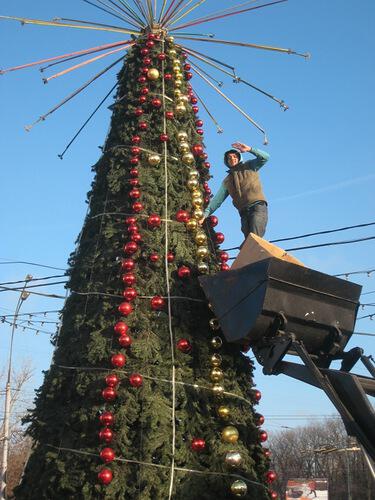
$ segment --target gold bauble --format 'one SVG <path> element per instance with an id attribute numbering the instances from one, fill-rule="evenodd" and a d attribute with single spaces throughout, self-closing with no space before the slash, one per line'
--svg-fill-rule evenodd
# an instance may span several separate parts
<path id="1" fill-rule="evenodd" d="M 180 89 L 182 86 L 183 82 L 181 80 L 177 80 L 176 78 L 175 84 L 175 88 L 176 88 Z"/>
<path id="2" fill-rule="evenodd" d="M 216 383 L 221 381 L 223 379 L 224 375 L 222 370 L 216 367 L 215 368 L 214 367 L 210 373 L 210 375 L 211 381 Z"/>
<path id="3" fill-rule="evenodd" d="M 184 154 L 186 153 L 190 153 L 190 147 L 188 143 L 186 142 L 181 142 L 178 147 L 180 152 Z"/>
<path id="4" fill-rule="evenodd" d="M 233 444 L 237 442 L 239 438 L 239 433 L 236 427 L 232 426 L 227 426 L 222 430 L 221 437 L 222 441 L 227 443 L 231 443 Z"/>
<path id="5" fill-rule="evenodd" d="M 199 245 L 201 245 L 207 242 L 207 238 L 206 234 L 202 231 L 199 231 L 195 236 L 195 242 Z"/>
<path id="6" fill-rule="evenodd" d="M 181 142 L 186 142 L 188 139 L 188 134 L 184 131 L 179 131 L 177 135 L 178 140 Z"/>
<path id="7" fill-rule="evenodd" d="M 188 152 L 183 154 L 182 159 L 183 163 L 187 165 L 192 165 L 195 161 L 194 155 Z M 188 183 L 190 182 L 189 180 Z"/>
<path id="8" fill-rule="evenodd" d="M 177 55 L 177 51 L 176 50 L 172 48 L 173 49 L 169 49 L 168 52 L 168 53 L 171 57 L 175 57 Z"/>
<path id="9" fill-rule="evenodd" d="M 197 266 L 198 272 L 201 274 L 207 274 L 209 270 L 208 265 L 204 262 L 199 262 Z"/>
<path id="10" fill-rule="evenodd" d="M 224 392 L 224 387 L 222 385 L 218 384 L 214 384 L 212 387 L 212 390 L 215 396 L 222 396 Z"/>
<path id="11" fill-rule="evenodd" d="M 181 95 L 182 91 L 180 89 L 176 88 L 175 90 L 174 88 L 174 93 L 175 97 L 179 97 Z"/>
<path id="12" fill-rule="evenodd" d="M 206 258 L 207 257 L 209 253 L 208 248 L 204 246 L 201 246 L 197 248 L 197 256 L 202 259 Z M 189 222 L 193 221 L 197 224 L 198 224 L 196 220 L 191 218 Z"/>
<path id="13" fill-rule="evenodd" d="M 188 174 L 190 179 L 198 179 L 199 177 L 199 172 L 196 170 L 190 170 Z"/>
<path id="14" fill-rule="evenodd" d="M 192 200 L 192 206 L 193 204 L 194 208 L 197 208 L 201 209 L 203 205 L 203 201 L 204 200 L 200 199 L 197 198 Z"/>
<path id="15" fill-rule="evenodd" d="M 187 182 L 187 187 L 191 190 L 192 190 L 199 186 L 199 183 L 197 179 L 189 179 Z"/>
<path id="16" fill-rule="evenodd" d="M 209 324 L 210 328 L 215 331 L 215 330 L 219 330 L 220 328 L 219 322 L 217 318 L 212 318 L 211 320 L 210 318 Z"/>
<path id="17" fill-rule="evenodd" d="M 217 367 L 221 366 L 222 362 L 222 357 L 220 356 L 221 355 L 216 353 L 212 355 L 210 359 L 210 362 L 212 366 Z"/>
<path id="18" fill-rule="evenodd" d="M 220 349 L 222 347 L 223 343 L 221 337 L 216 336 L 211 339 L 211 346 L 215 349 Z"/>
<path id="19" fill-rule="evenodd" d="M 186 105 L 189 101 L 189 98 L 184 94 L 182 95 L 181 95 L 179 99 L 185 103 Z"/>
<path id="20" fill-rule="evenodd" d="M 237 451 L 230 451 L 226 453 L 225 458 L 225 463 L 230 466 L 233 467 L 239 467 L 241 464 L 243 459 L 241 454 Z"/>
<path id="21" fill-rule="evenodd" d="M 150 154 L 147 159 L 150 166 L 156 166 L 160 163 L 161 159 L 161 157 L 159 155 L 155 154 Z"/>
<path id="22" fill-rule="evenodd" d="M 180 115 L 184 114 L 186 112 L 186 108 L 184 104 L 177 104 L 175 108 L 176 113 Z"/>
<path id="23" fill-rule="evenodd" d="M 154 81 L 158 79 L 160 75 L 158 69 L 154 68 L 150 68 L 147 73 L 147 78 L 150 80 Z"/>
<path id="24" fill-rule="evenodd" d="M 242 480 L 237 480 L 233 482 L 230 489 L 232 494 L 238 497 L 242 497 L 246 496 L 248 489 L 246 483 Z"/>
<path id="25" fill-rule="evenodd" d="M 195 209 L 192 214 L 195 219 L 199 221 L 200 220 L 204 217 L 204 213 L 202 209 Z"/>
<path id="26" fill-rule="evenodd" d="M 218 416 L 225 420 L 230 418 L 231 413 L 229 408 L 225 406 L 220 406 L 217 410 Z"/>
<path id="27" fill-rule="evenodd" d="M 171 44 L 175 43 L 174 42 L 174 37 L 172 36 L 168 36 L 167 38 L 166 36 L 166 41 L 170 43 Z"/>
<path id="28" fill-rule="evenodd" d="M 177 75 L 175 78 L 175 83 L 178 82 L 182 83 L 183 82 L 183 78 L 182 75 Z"/>
<path id="29" fill-rule="evenodd" d="M 198 186 L 193 190 L 192 191 L 192 198 L 201 198 L 202 196 L 201 189 L 200 191 L 199 186 Z"/>
<path id="30" fill-rule="evenodd" d="M 181 61 L 178 57 L 174 57 L 172 60 L 173 65 L 174 64 L 178 64 L 181 65 Z"/>
<path id="31" fill-rule="evenodd" d="M 191 231 L 195 231 L 197 229 L 198 225 L 197 221 L 193 219 L 190 219 L 186 224 L 187 229 Z"/>

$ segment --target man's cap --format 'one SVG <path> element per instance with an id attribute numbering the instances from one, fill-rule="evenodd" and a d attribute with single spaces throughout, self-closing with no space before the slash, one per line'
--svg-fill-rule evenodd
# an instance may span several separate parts
<path id="1" fill-rule="evenodd" d="M 235 155 L 239 158 L 238 159 L 240 163 L 242 159 L 240 152 L 238 150 L 234 149 L 230 149 L 224 153 L 224 162 L 226 166 L 228 166 L 227 161 L 228 155 L 231 154 L 237 154 Z"/>

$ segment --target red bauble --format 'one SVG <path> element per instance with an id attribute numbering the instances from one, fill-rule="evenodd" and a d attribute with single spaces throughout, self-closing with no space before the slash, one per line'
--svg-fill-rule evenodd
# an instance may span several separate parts
<path id="1" fill-rule="evenodd" d="M 137 166 L 139 163 L 139 157 L 135 156 L 130 159 L 130 164 L 133 166 Z"/>
<path id="2" fill-rule="evenodd" d="M 118 354 L 113 354 L 111 358 L 111 362 L 114 367 L 121 368 L 126 364 L 126 357 L 121 353 L 116 353 Z"/>
<path id="3" fill-rule="evenodd" d="M 261 442 L 263 442 L 267 441 L 268 437 L 268 435 L 266 431 L 262 430 L 260 430 L 259 433 L 259 438 Z"/>
<path id="4" fill-rule="evenodd" d="M 125 335 L 121 335 L 118 339 L 118 341 L 121 347 L 128 348 L 131 346 L 132 342 L 132 340 L 130 336 L 126 334 Z"/>
<path id="5" fill-rule="evenodd" d="M 147 57 L 145 57 L 144 56 L 143 61 L 144 66 L 148 66 L 150 65 L 152 61 L 151 58 Z"/>
<path id="6" fill-rule="evenodd" d="M 142 121 L 138 123 L 138 129 L 141 131 L 146 131 L 148 129 L 148 125 L 147 122 L 143 121 Z"/>
<path id="7" fill-rule="evenodd" d="M 99 419 L 101 423 L 102 424 L 108 426 L 113 425 L 114 423 L 114 415 L 110 412 L 105 412 L 100 415 Z"/>
<path id="8" fill-rule="evenodd" d="M 203 129 L 198 129 L 196 130 L 197 134 L 202 136 L 204 133 Z"/>
<path id="9" fill-rule="evenodd" d="M 151 255 L 150 253 L 149 260 L 153 263 L 155 263 L 159 261 L 159 255 L 156 253 L 152 253 Z"/>
<path id="10" fill-rule="evenodd" d="M 209 169 L 211 166 L 210 162 L 204 162 L 203 164 L 205 168 Z"/>
<path id="11" fill-rule="evenodd" d="M 224 234 L 220 232 L 218 232 L 218 234 L 217 232 L 215 236 L 216 242 L 216 243 L 220 244 L 224 242 L 225 238 Z"/>
<path id="12" fill-rule="evenodd" d="M 185 73 L 185 76 L 186 80 L 190 80 L 193 76 L 194 75 L 190 72 L 186 72 L 188 73 Z"/>
<path id="13" fill-rule="evenodd" d="M 161 142 L 166 142 L 170 139 L 169 138 L 168 134 L 163 134 L 165 133 L 161 134 L 160 134 L 159 138 Z"/>
<path id="14" fill-rule="evenodd" d="M 147 56 L 149 53 L 149 52 L 148 48 L 143 48 L 140 50 L 140 54 L 143 56 Z"/>
<path id="15" fill-rule="evenodd" d="M 191 449 L 195 452 L 200 452 L 204 451 L 206 447 L 206 443 L 204 439 L 198 438 L 194 438 L 191 443 Z"/>
<path id="16" fill-rule="evenodd" d="M 160 296 L 154 296 L 151 300 L 151 308 L 156 311 L 161 310 L 165 307 L 165 300 Z"/>
<path id="17" fill-rule="evenodd" d="M 146 96 L 149 92 L 149 88 L 147 87 L 142 87 L 140 91 L 140 94 L 144 96 Z"/>
<path id="18" fill-rule="evenodd" d="M 271 500 L 276 500 L 278 499 L 278 495 L 275 491 L 271 490 L 269 490 L 269 493 Z"/>
<path id="19" fill-rule="evenodd" d="M 186 52 L 181 52 L 181 56 L 183 59 L 187 59 L 188 55 Z"/>
<path id="20" fill-rule="evenodd" d="M 139 147 L 135 146 L 134 146 L 132 147 L 131 148 L 131 154 L 134 156 L 138 156 L 140 154 L 141 150 Z"/>
<path id="21" fill-rule="evenodd" d="M 230 268 L 228 264 L 226 263 L 221 263 L 220 268 L 221 271 L 228 271 Z"/>
<path id="22" fill-rule="evenodd" d="M 114 331 L 119 335 L 123 335 L 127 333 L 129 328 L 127 324 L 121 321 L 118 321 L 114 326 Z"/>
<path id="23" fill-rule="evenodd" d="M 149 68 L 147 67 L 142 67 L 140 71 L 142 73 L 140 74 L 146 75 L 147 75 L 147 74 L 149 70 Z"/>
<path id="24" fill-rule="evenodd" d="M 131 240 L 137 243 L 141 242 L 142 240 L 142 235 L 136 232 L 131 234 Z"/>
<path id="25" fill-rule="evenodd" d="M 133 288 L 129 287 L 124 290 L 123 295 L 126 300 L 130 301 L 134 300 L 137 296 L 137 291 Z"/>
<path id="26" fill-rule="evenodd" d="M 138 77 L 137 81 L 142 84 L 146 83 L 147 79 L 146 76 L 142 75 L 143 76 Z"/>
<path id="27" fill-rule="evenodd" d="M 167 57 L 165 53 L 159 53 L 157 57 L 159 61 L 164 61 L 166 58 Z"/>
<path id="28" fill-rule="evenodd" d="M 105 448 L 100 452 L 100 456 L 102 460 L 106 463 L 113 461 L 115 458 L 115 454 L 112 448 Z"/>
<path id="29" fill-rule="evenodd" d="M 158 98 L 156 97 L 152 99 L 151 103 L 154 108 L 160 108 L 162 104 L 162 101 Z"/>
<path id="30" fill-rule="evenodd" d="M 139 117 L 140 116 L 144 113 L 143 109 L 141 108 L 135 108 L 134 112 L 135 116 Z"/>
<path id="31" fill-rule="evenodd" d="M 192 146 L 192 151 L 195 156 L 198 156 L 203 153 L 203 146 L 200 144 L 196 144 Z"/>
<path id="32" fill-rule="evenodd" d="M 180 222 L 186 223 L 190 218 L 189 213 L 185 210 L 181 210 L 183 209 L 179 210 L 178 210 L 176 214 L 176 219 L 179 223 Z"/>
<path id="33" fill-rule="evenodd" d="M 271 455 L 271 451 L 267 448 L 264 448 L 263 451 L 264 456 L 269 459 L 270 459 Z"/>
<path id="34" fill-rule="evenodd" d="M 204 120 L 200 120 L 200 118 L 198 121 L 197 119 L 195 123 L 197 127 L 202 127 L 204 122 L 202 121 Z"/>
<path id="35" fill-rule="evenodd" d="M 171 111 L 167 111 L 165 114 L 166 118 L 169 120 L 173 120 L 174 118 L 174 113 Z"/>
<path id="36" fill-rule="evenodd" d="M 107 427 L 106 427 L 99 432 L 99 438 L 100 440 L 106 442 L 104 443 L 109 443 L 112 441 L 113 437 L 113 433 L 111 429 Z"/>
<path id="37" fill-rule="evenodd" d="M 104 485 L 106 485 L 110 484 L 113 478 L 113 474 L 111 470 L 107 469 L 102 469 L 98 474 L 98 480 Z"/>
<path id="38" fill-rule="evenodd" d="M 137 252 L 138 248 L 138 246 L 136 242 L 131 241 L 131 242 L 126 243 L 124 246 L 124 251 L 127 255 L 131 255 Z"/>
<path id="39" fill-rule="evenodd" d="M 133 177 L 138 177 L 139 173 L 138 169 L 134 168 L 133 167 L 130 171 L 130 176 Z"/>
<path id="40" fill-rule="evenodd" d="M 192 109 L 195 114 L 197 114 L 199 111 L 199 107 L 195 105 L 191 107 L 193 108 Z"/>
<path id="41" fill-rule="evenodd" d="M 139 103 L 142 104 L 146 103 L 147 99 L 146 95 L 140 95 L 138 99 Z"/>
<path id="42" fill-rule="evenodd" d="M 208 195 L 207 195 L 204 197 L 204 201 L 205 205 L 208 205 L 210 200 L 210 196 Z"/>
<path id="43" fill-rule="evenodd" d="M 130 259 L 124 259 L 121 264 L 122 269 L 126 271 L 130 271 L 134 270 L 135 266 L 135 262 L 134 260 L 129 258 Z"/>
<path id="44" fill-rule="evenodd" d="M 218 218 L 216 216 L 212 215 L 208 217 L 208 221 L 211 227 L 215 227 L 218 223 Z"/>
<path id="45" fill-rule="evenodd" d="M 168 81 L 171 80 L 172 80 L 173 76 L 171 75 L 173 74 L 167 73 L 164 75 L 164 79 Z"/>
<path id="46" fill-rule="evenodd" d="M 137 388 L 141 387 L 143 383 L 143 378 L 140 374 L 134 373 L 129 378 L 130 385 Z"/>
<path id="47" fill-rule="evenodd" d="M 187 354 L 191 352 L 192 348 L 192 346 L 189 340 L 182 338 L 184 339 L 180 339 L 177 343 L 176 346 L 179 351 L 185 354 Z"/>
<path id="48" fill-rule="evenodd" d="M 203 160 L 207 160 L 208 156 L 207 153 L 201 153 L 203 154 L 199 155 L 199 158 Z"/>
<path id="49" fill-rule="evenodd" d="M 157 35 L 153 33 L 149 33 L 147 36 L 148 41 L 149 40 L 153 40 L 157 39 Z"/>
<path id="50" fill-rule="evenodd" d="M 194 104 L 194 105 L 198 103 L 198 99 L 193 95 L 191 98 L 191 103 Z"/>
<path id="51" fill-rule="evenodd" d="M 130 272 L 126 273 L 122 276 L 122 278 L 123 282 L 128 286 L 129 286 L 133 285 L 136 281 L 136 277 L 135 277 L 134 273 Z"/>
<path id="52" fill-rule="evenodd" d="M 189 71 L 191 69 L 191 65 L 187 63 L 184 65 L 184 70 L 187 71 Z"/>
<path id="53" fill-rule="evenodd" d="M 118 307 L 118 311 L 124 316 L 128 316 L 133 312 L 133 308 L 131 304 L 128 302 L 122 302 Z"/>
<path id="54" fill-rule="evenodd" d="M 151 39 L 147 41 L 145 45 L 146 45 L 147 48 L 151 48 L 154 47 L 155 44 L 153 40 L 152 41 Z"/>
<path id="55" fill-rule="evenodd" d="M 221 261 L 222 263 L 223 261 L 223 263 L 228 261 L 229 259 L 229 254 L 227 252 L 223 251 L 221 251 L 219 255 L 219 257 Z"/>
<path id="56" fill-rule="evenodd" d="M 258 402 L 258 400 L 259 402 L 262 396 L 261 392 L 258 390 L 254 390 L 253 393 L 254 400 Z"/>
<path id="57" fill-rule="evenodd" d="M 211 190 L 207 182 L 204 182 L 203 185 L 204 190 L 207 194 L 211 194 Z"/>
<path id="58" fill-rule="evenodd" d="M 117 394 L 116 390 L 112 387 L 107 387 L 102 390 L 102 397 L 103 397 L 105 401 L 109 402 L 115 400 L 117 396 Z"/>
<path id="59" fill-rule="evenodd" d="M 167 256 L 167 260 L 169 264 L 170 263 L 174 262 L 175 258 L 175 256 L 172 252 L 168 252 Z"/>
<path id="60" fill-rule="evenodd" d="M 180 266 L 178 269 L 178 277 L 182 279 L 187 278 L 189 278 L 191 274 L 191 271 L 189 267 L 185 266 Z"/>
<path id="61" fill-rule="evenodd" d="M 269 470 L 266 474 L 266 479 L 267 483 L 271 483 L 275 481 L 277 479 L 277 475 L 275 471 Z"/>
<path id="62" fill-rule="evenodd" d="M 131 141 L 133 144 L 139 144 L 141 140 L 141 137 L 137 135 L 133 135 L 135 136 L 132 136 Z"/>
<path id="63" fill-rule="evenodd" d="M 137 201 L 132 204 L 132 208 L 135 213 L 139 213 L 143 210 L 143 206 L 141 202 Z"/>
<path id="64" fill-rule="evenodd" d="M 262 426 L 265 420 L 264 416 L 258 413 L 255 413 L 254 417 L 256 426 Z"/>
<path id="65" fill-rule="evenodd" d="M 138 178 L 133 178 L 129 180 L 129 182 L 130 186 L 134 187 L 138 187 L 140 183 Z"/>
<path id="66" fill-rule="evenodd" d="M 160 227 L 161 223 L 161 219 L 159 215 L 157 214 L 152 214 L 148 217 L 147 222 L 148 226 L 151 228 L 156 228 Z"/>
<path id="67" fill-rule="evenodd" d="M 112 388 L 116 387 L 118 385 L 119 381 L 119 380 L 116 374 L 110 374 L 105 377 L 105 381 L 107 385 L 108 386 Z"/>

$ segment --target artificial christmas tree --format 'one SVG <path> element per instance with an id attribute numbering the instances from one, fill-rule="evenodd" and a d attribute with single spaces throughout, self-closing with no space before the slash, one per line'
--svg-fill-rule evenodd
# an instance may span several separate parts
<path id="1" fill-rule="evenodd" d="M 227 499 L 233 496 L 255 499 L 269 499 L 268 457 L 261 444 L 267 434 L 256 426 L 264 420 L 253 409 L 261 394 L 252 387 L 252 364 L 239 347 L 225 343 L 198 283 L 198 275 L 226 269 L 227 254 L 218 249 L 224 235 L 213 231 L 218 219 L 212 217 L 202 228 L 198 222 L 209 199 L 209 172 L 195 96 L 189 81 L 191 77 L 184 53 L 164 31 L 154 29 L 133 40 L 120 76 L 110 131 L 101 158 L 95 166 L 95 178 L 89 196 L 90 208 L 76 250 L 70 259 L 69 282 L 70 295 L 63 310 L 63 321 L 52 362 L 29 419 L 28 432 L 36 442 L 21 484 L 16 491 L 16 499 L 93 498 L 121 499 Z"/>

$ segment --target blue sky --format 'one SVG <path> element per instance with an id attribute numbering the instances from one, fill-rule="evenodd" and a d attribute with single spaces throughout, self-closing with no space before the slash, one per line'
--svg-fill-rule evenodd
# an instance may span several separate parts
<path id="1" fill-rule="evenodd" d="M 359 7 L 356 3 L 338 0 L 290 0 L 289 2 L 194 28 L 195 32 L 215 33 L 217 38 L 274 45 L 312 53 L 309 61 L 290 55 L 210 44 L 190 43 L 193 47 L 235 66 L 240 76 L 286 101 L 291 109 L 283 113 L 278 105 L 248 88 L 225 79 L 224 91 L 267 129 L 271 159 L 261 173 L 265 191 L 269 201 L 270 218 L 266 238 L 272 239 L 374 221 L 374 211 L 373 90 L 375 86 L 373 59 L 375 44 L 371 26 L 375 12 L 373 1 L 364 0 Z M 102 61 L 43 85 L 37 68 L 7 74 L 0 77 L 2 133 L 0 137 L 2 157 L 0 207 L 1 213 L 0 282 L 22 279 L 28 272 L 39 278 L 56 272 L 25 265 L 2 264 L 6 259 L 36 262 L 64 268 L 82 224 L 86 209 L 85 199 L 92 177 L 90 166 L 97 161 L 109 126 L 110 111 L 104 106 L 61 162 L 57 156 L 115 81 L 116 68 L 107 74 L 81 95 L 28 133 L 22 129 L 105 66 Z M 22 25 L 8 21 L 0 21 L 1 68 L 119 40 L 118 34 Z M 283 377 L 264 377 L 259 367 L 254 378 L 263 395 L 260 411 L 270 417 L 265 426 L 270 431 L 299 424 L 301 420 L 287 418 L 278 420 L 275 415 L 327 415 L 335 411 L 327 399 L 317 390 Z M 262 148 L 262 135 L 224 101 L 194 77 L 193 84 L 225 130 L 220 136 L 204 111 L 200 114 L 205 123 L 205 140 L 214 177 L 210 184 L 214 193 L 225 174 L 221 155 L 235 139 Z M 295 253 L 307 266 L 331 274 L 375 268 L 374 241 L 301 251 Z M 70 0 L 58 2 L 16 0 L 2 8 L 0 14 L 45 19 L 64 17 L 116 24 L 116 20 L 82 2 Z M 32 359 L 36 372 L 27 395 L 42 382 L 41 370 L 48 368 L 51 354 L 48 335 L 17 331 L 15 342 L 15 365 L 19 366 L 25 358 Z M 242 237 L 237 213 L 228 199 L 217 213 L 226 239 L 223 248 L 239 245 Z M 371 227 L 293 242 L 293 246 L 373 236 L 375 232 Z M 24 312 L 60 309 L 63 301 L 32 296 L 23 306 Z M 0 314 L 11 314 L 15 307 L 17 293 L 1 293 Z M 234 5 L 236 1 L 210 0 L 199 9 L 201 14 Z M 9 328 L 1 323 L 0 359 L 4 363 L 8 347 Z M 362 345 L 368 354 L 374 353 L 372 337 L 355 336 L 349 346 Z M 364 293 L 375 290 L 374 276 L 353 276 L 353 281 L 362 284 Z M 375 333 L 372 320 L 359 320 L 355 331 Z M 63 294 L 61 285 L 43 290 Z M 363 296 L 363 303 L 374 302 L 375 294 Z M 366 307 L 359 315 L 375 313 L 375 308 Z M 52 331 L 53 324 L 42 328 Z"/>

